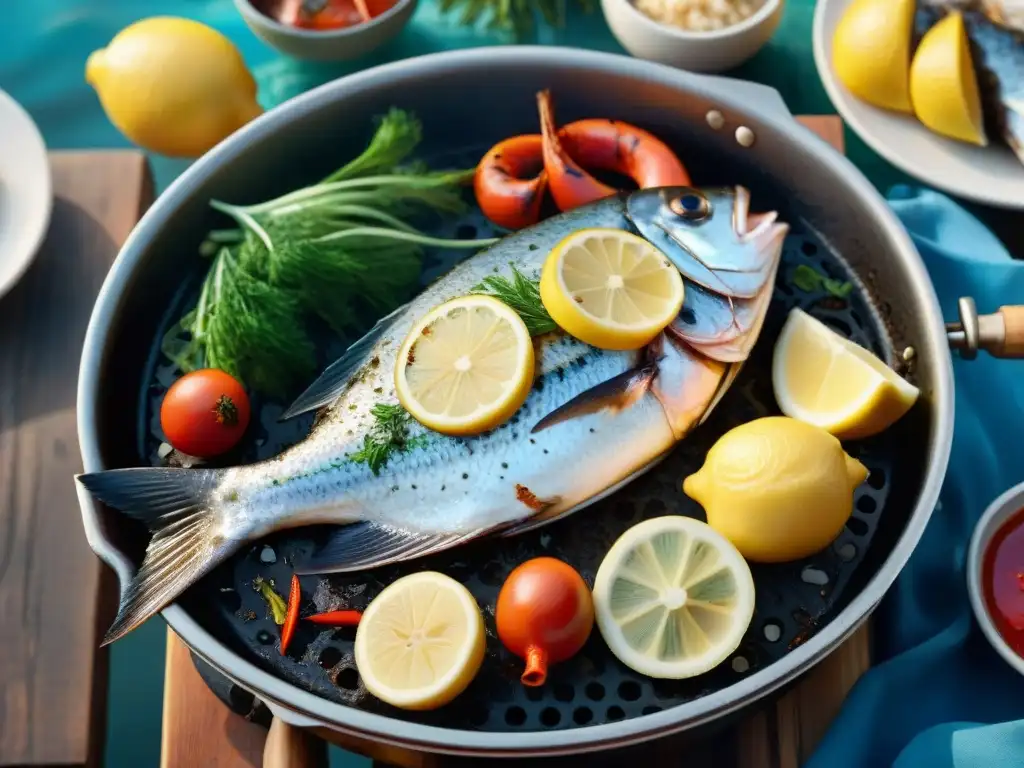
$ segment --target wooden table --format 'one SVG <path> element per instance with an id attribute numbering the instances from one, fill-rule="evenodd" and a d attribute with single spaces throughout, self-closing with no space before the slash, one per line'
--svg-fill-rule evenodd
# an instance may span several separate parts
<path id="1" fill-rule="evenodd" d="M 764 707 L 722 737 L 681 751 L 675 741 L 667 739 L 657 751 L 657 765 L 686 766 L 690 768 L 797 768 L 807 759 L 839 710 L 852 685 L 870 665 L 869 630 L 866 624 L 832 655 L 816 667 L 785 695 Z M 236 768 L 261 766 L 267 730 L 232 714 L 208 688 L 192 664 L 190 653 L 169 630 L 165 676 L 162 768 L 190 768 L 201 764 Z M 801 117 L 802 122 L 840 150 L 844 147 L 841 121 L 836 116 Z M 347 748 L 375 757 L 378 768 L 388 765 L 389 751 L 377 745 L 348 743 Z M 423 765 L 434 764 L 428 759 Z"/>
<path id="2" fill-rule="evenodd" d="M 98 764 L 106 710 L 107 654 L 97 646 L 116 606 L 116 586 L 111 572 L 101 565 L 85 541 L 72 477 L 81 470 L 75 414 L 77 372 L 86 328 L 100 285 L 126 236 L 152 198 L 152 185 L 144 156 L 135 152 L 56 153 L 50 155 L 55 200 L 48 236 L 30 269 L 0 304 L 0 624 L 0 766 L 81 766 Z"/>

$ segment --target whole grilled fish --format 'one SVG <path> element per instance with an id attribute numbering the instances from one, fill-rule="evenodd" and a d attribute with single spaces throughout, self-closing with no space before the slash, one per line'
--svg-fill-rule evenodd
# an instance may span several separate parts
<path id="1" fill-rule="evenodd" d="M 971 44 L 971 56 L 977 72 L 987 132 L 1001 136 L 1020 161 L 1024 164 L 1024 4 L 1017 0 L 921 0 L 915 18 L 915 35 L 918 39 L 941 18 L 952 11 L 962 11 L 966 31 Z"/>
<path id="2" fill-rule="evenodd" d="M 749 194 L 741 187 L 703 191 L 676 186 L 621 194 L 558 216 L 511 235 L 460 264 L 407 305 L 382 320 L 300 396 L 285 417 L 325 407 L 307 439 L 268 461 L 230 469 L 132 468 L 81 475 L 76 479 L 100 500 L 147 524 L 153 534 L 143 564 L 127 590 L 105 643 L 123 636 L 173 600 L 187 587 L 245 545 L 275 530 L 319 523 L 338 524 L 337 532 L 299 573 L 352 571 L 427 555 L 488 534 L 514 535 L 562 517 L 608 494 L 652 466 L 707 415 L 728 388 L 758 336 L 771 295 L 787 225 L 776 222 L 776 213 L 748 214 Z M 454 438 L 435 433 L 409 419 L 407 440 L 377 468 L 355 459 L 383 404 L 394 404 L 394 355 L 411 326 L 435 305 L 472 292 L 485 277 L 510 272 L 510 264 L 527 276 L 537 275 L 552 247 L 570 232 L 587 227 L 612 227 L 640 234 L 664 252 L 685 276 L 685 300 L 677 321 L 645 349 L 625 352 L 598 350 L 558 331 L 535 337 L 536 383 L 520 411 L 506 424 L 473 438 Z"/>

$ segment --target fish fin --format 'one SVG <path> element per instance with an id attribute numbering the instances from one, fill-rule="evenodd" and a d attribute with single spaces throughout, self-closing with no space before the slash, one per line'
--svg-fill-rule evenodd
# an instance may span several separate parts
<path id="1" fill-rule="evenodd" d="M 182 592 L 225 559 L 231 551 L 213 530 L 214 512 L 205 506 L 219 474 L 218 470 L 169 468 L 129 468 L 79 475 L 75 477 L 95 498 L 146 524 L 153 534 L 139 571 L 122 591 L 117 615 L 100 645 L 106 645 L 124 636 L 175 600 Z"/>
<path id="2" fill-rule="evenodd" d="M 346 572 L 370 569 L 439 552 L 490 532 L 486 530 L 460 534 L 432 534 L 418 533 L 367 522 L 358 522 L 344 526 L 332 533 L 327 541 L 312 555 L 300 563 L 296 563 L 294 570 L 299 575 Z"/>
<path id="3" fill-rule="evenodd" d="M 342 356 L 324 370 L 322 374 L 299 396 L 279 418 L 280 422 L 333 403 L 340 395 L 351 378 L 358 370 L 363 363 L 366 354 L 391 326 L 394 320 L 409 304 L 400 307 L 381 319 L 361 338 L 350 346 Z"/>
<path id="4" fill-rule="evenodd" d="M 657 371 L 657 365 L 650 361 L 641 366 L 624 372 L 581 393 L 539 420 L 530 433 L 536 433 L 562 422 L 606 410 L 617 412 L 623 410 L 639 400 L 648 389 Z"/>

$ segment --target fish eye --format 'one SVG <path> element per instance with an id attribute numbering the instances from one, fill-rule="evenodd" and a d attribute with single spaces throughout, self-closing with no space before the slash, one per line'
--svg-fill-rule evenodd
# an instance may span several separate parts
<path id="1" fill-rule="evenodd" d="M 692 221 L 699 221 L 707 218 L 710 213 L 710 204 L 705 196 L 696 192 L 688 192 L 672 199 L 668 204 L 671 211 L 679 217 Z"/>

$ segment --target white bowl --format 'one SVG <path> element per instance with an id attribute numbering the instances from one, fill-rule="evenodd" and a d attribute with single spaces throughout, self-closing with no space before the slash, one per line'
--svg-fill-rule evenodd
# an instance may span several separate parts
<path id="1" fill-rule="evenodd" d="M 653 20 L 638 10 L 631 0 L 601 0 L 602 9 L 606 20 L 615 37 L 634 56 L 694 72 L 716 73 L 737 67 L 757 53 L 775 32 L 780 22 L 784 4 L 783 0 L 766 0 L 756 12 L 743 21 L 723 29 L 704 32 L 688 31 Z"/>
<path id="2" fill-rule="evenodd" d="M 35 124 L 24 109 L 7 94 L 0 89 L 0 297 L 9 291 L 29 267 L 47 231 L 52 207 L 52 187 L 49 163 L 44 142 Z"/>
<path id="3" fill-rule="evenodd" d="M 418 0 L 399 0 L 388 10 L 366 22 L 346 28 L 327 30 L 315 30 L 303 29 L 282 24 L 259 10 L 248 0 L 234 0 L 236 7 L 249 29 L 261 40 L 281 52 L 294 58 L 315 61 L 346 61 L 364 56 L 388 42 L 398 35 L 410 19 L 417 5 Z"/>
<path id="4" fill-rule="evenodd" d="M 960 197 L 991 205 L 1014 209 L 1024 209 L 1024 166 L 998 138 L 991 135 L 989 147 L 980 147 L 953 140 L 932 132 L 912 116 L 878 108 L 853 96 L 840 81 L 832 65 L 832 43 L 835 28 L 852 0 L 817 0 L 812 33 L 815 62 L 819 75 L 833 105 L 853 131 L 873 150 L 905 173 L 931 186 Z"/>
<path id="5" fill-rule="evenodd" d="M 974 614 L 987 640 L 1005 661 L 1019 673 L 1024 676 L 1024 660 L 1006 642 L 997 631 L 984 598 L 982 576 L 983 561 L 988 545 L 995 534 L 1009 518 L 1024 507 L 1024 483 L 1020 483 L 1005 492 L 993 501 L 981 516 L 974 529 L 970 543 L 966 568 L 969 597 Z"/>

